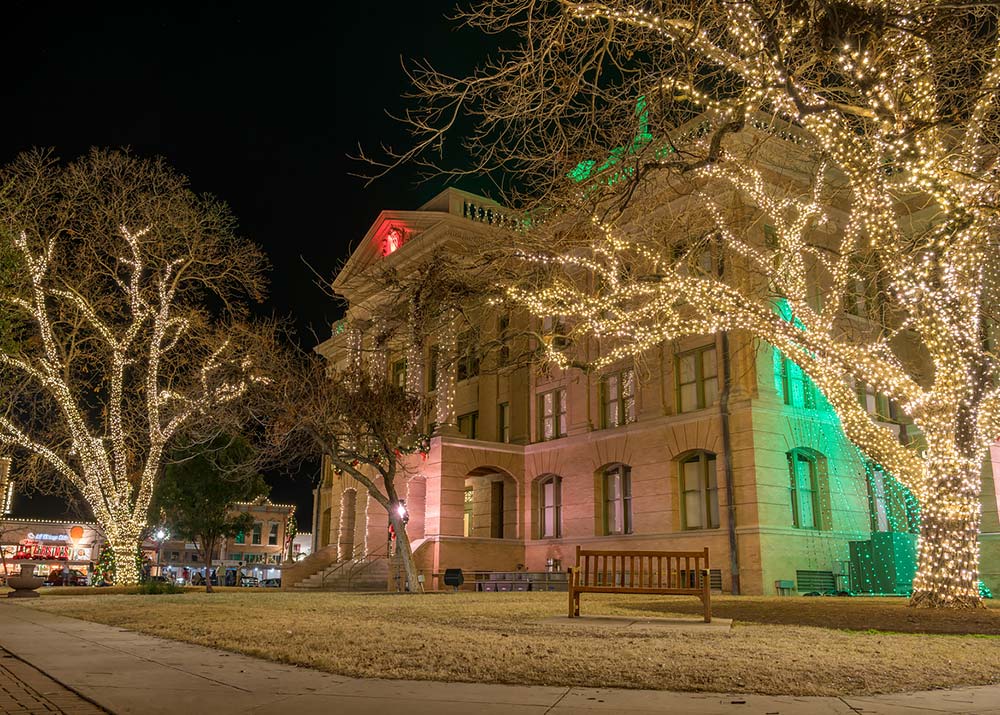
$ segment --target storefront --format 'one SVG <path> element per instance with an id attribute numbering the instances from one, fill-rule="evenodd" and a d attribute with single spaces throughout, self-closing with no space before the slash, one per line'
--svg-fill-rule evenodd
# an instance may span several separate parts
<path id="1" fill-rule="evenodd" d="M 99 558 L 102 540 L 95 524 L 84 522 L 22 519 L 7 518 L 0 521 L 0 547 L 3 575 L 18 572 L 22 563 L 36 563 L 35 573 L 45 576 L 55 569 L 70 568 L 86 575 Z"/>

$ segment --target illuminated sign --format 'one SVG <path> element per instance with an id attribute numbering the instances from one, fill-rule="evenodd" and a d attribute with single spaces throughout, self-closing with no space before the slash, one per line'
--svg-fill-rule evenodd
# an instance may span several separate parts
<path id="1" fill-rule="evenodd" d="M 50 541 L 67 542 L 71 539 L 68 534 L 59 534 L 37 533 L 27 532 L 27 540 L 32 541 Z"/>

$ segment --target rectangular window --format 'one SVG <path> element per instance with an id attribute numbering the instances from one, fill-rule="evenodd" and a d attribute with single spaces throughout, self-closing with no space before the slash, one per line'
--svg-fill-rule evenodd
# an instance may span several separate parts
<path id="1" fill-rule="evenodd" d="M 474 491 L 472 487 L 466 487 L 464 494 L 464 536 L 469 538 L 472 534 L 473 522 Z"/>
<path id="2" fill-rule="evenodd" d="M 276 522 L 271 522 L 269 528 L 268 545 L 274 546 L 278 544 L 278 538 L 279 524 Z"/>
<path id="3" fill-rule="evenodd" d="M 471 329 L 465 331 L 458 336 L 457 343 L 457 380 L 462 381 L 478 376 L 479 372 L 479 358 L 477 348 L 475 344 L 473 331 Z"/>
<path id="4" fill-rule="evenodd" d="M 566 410 L 566 392 L 564 388 L 559 388 L 542 393 L 538 398 L 539 430 L 540 441 L 546 441 L 565 436 L 567 427 Z"/>
<path id="5" fill-rule="evenodd" d="M 601 420 L 602 428 L 610 428 L 636 421 L 635 396 L 635 378 L 633 369 L 624 369 L 604 376 L 601 381 Z"/>
<path id="6" fill-rule="evenodd" d="M 873 388 L 862 381 L 855 379 L 855 389 L 859 404 L 868 412 L 874 415 L 877 420 L 885 422 L 899 422 L 901 415 L 898 405 L 882 393 L 876 392 Z"/>
<path id="7" fill-rule="evenodd" d="M 778 362 L 781 375 L 783 400 L 786 405 L 811 409 L 816 408 L 816 389 L 811 380 L 796 363 L 775 350 L 775 358 Z"/>
<path id="8" fill-rule="evenodd" d="M 683 528 L 688 529 L 719 528 L 719 518 L 718 491 L 715 456 L 707 453 L 701 452 L 684 460 L 681 464 L 681 487 L 683 494 Z"/>
<path id="9" fill-rule="evenodd" d="M 478 435 L 478 411 L 458 416 L 457 421 L 458 431 L 465 437 L 469 439 L 477 439 Z"/>
<path id="10" fill-rule="evenodd" d="M 497 356 L 498 366 L 502 367 L 510 363 L 510 348 L 508 342 L 508 335 L 510 322 L 510 318 L 509 314 L 504 314 L 499 317 L 498 321 L 497 338 L 500 344 Z"/>
<path id="11" fill-rule="evenodd" d="M 869 470 L 868 480 L 871 526 L 872 532 L 890 532 L 888 515 L 885 480 L 884 474 L 881 470 L 873 468 Z"/>
<path id="12" fill-rule="evenodd" d="M 677 392 L 678 412 L 689 412 L 707 407 L 715 403 L 718 395 L 718 384 L 716 350 L 714 346 L 708 346 L 676 356 L 675 361 L 675 377 Z"/>
<path id="13" fill-rule="evenodd" d="M 505 402 L 498 405 L 498 441 L 505 443 L 510 443 L 510 412 L 509 403 Z"/>
<path id="14" fill-rule="evenodd" d="M 229 555 L 229 560 L 236 561 L 243 561 L 243 552 L 234 552 Z"/>
<path id="15" fill-rule="evenodd" d="M 561 534 L 561 479 L 556 476 L 550 476 L 539 484 L 539 538 L 558 538 Z"/>
<path id="16" fill-rule="evenodd" d="M 546 316 L 542 322 L 542 333 L 546 343 L 551 344 L 553 348 L 560 349 L 566 348 L 569 344 L 569 341 L 565 324 L 561 318 L 550 316 Z"/>
<path id="17" fill-rule="evenodd" d="M 438 364 L 440 352 L 438 345 L 432 345 L 429 351 L 429 364 L 428 387 L 428 391 L 432 392 L 437 389 L 438 373 Z"/>
<path id="18" fill-rule="evenodd" d="M 262 542 L 262 522 L 256 522 L 253 527 L 252 536 L 252 544 L 256 545 L 260 545 Z"/>
<path id="19" fill-rule="evenodd" d="M 604 474 L 605 522 L 605 535 L 627 534 L 632 532 L 632 500 L 629 467 L 619 464 L 607 469 Z"/>
<path id="20" fill-rule="evenodd" d="M 406 372 L 407 364 L 405 359 L 400 359 L 402 360 L 395 361 L 392 366 L 392 382 L 393 386 L 403 389 L 406 387 Z"/>
<path id="21" fill-rule="evenodd" d="M 242 530 L 235 535 L 234 543 L 238 544 L 245 544 L 245 534 Z"/>
<path id="22" fill-rule="evenodd" d="M 788 454 L 791 488 L 791 500 L 793 519 L 793 524 L 796 528 L 813 529 L 818 529 L 818 503 L 816 466 L 815 462 L 806 455 L 799 452 L 793 452 Z"/>

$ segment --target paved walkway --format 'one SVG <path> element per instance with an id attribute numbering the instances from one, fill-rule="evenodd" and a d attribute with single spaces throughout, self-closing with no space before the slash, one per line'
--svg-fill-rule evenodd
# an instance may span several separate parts
<path id="1" fill-rule="evenodd" d="M 939 715 L 943 713 L 1000 713 L 1000 686 L 873 697 L 828 698 L 747 696 L 565 687 L 534 687 L 347 678 L 144 635 L 0 602 L 0 646 L 21 661 L 7 671 L 23 690 L 56 707 L 8 711 L 0 702 L 0 713 L 64 712 L 73 715 L 100 712 L 88 703 L 63 700 L 44 683 L 54 680 L 117 715 L 150 715 L 203 712 L 217 715 L 284 712 L 296 715 L 386 713 L 405 705 L 407 715 L 495 714 L 646 713 L 772 715 Z"/>
<path id="2" fill-rule="evenodd" d="M 76 715 L 105 715 L 107 711 L 83 699 L 79 695 L 58 683 L 37 669 L 0 649 L 0 713 L 7 715 L 35 715 L 61 713 Z"/>

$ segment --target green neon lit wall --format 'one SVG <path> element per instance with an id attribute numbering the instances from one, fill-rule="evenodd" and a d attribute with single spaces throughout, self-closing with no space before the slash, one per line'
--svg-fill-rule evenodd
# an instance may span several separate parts
<path id="1" fill-rule="evenodd" d="M 829 467 L 824 475 L 832 512 L 837 512 L 837 506 L 857 502 L 866 496 L 870 537 L 849 541 L 849 566 L 852 590 L 857 593 L 908 594 L 916 568 L 916 543 L 919 526 L 919 509 L 913 494 L 879 465 L 868 458 L 848 440 L 836 412 L 799 365 L 771 345 L 775 392 L 796 412 L 794 420 L 803 426 L 811 448 L 821 453 Z M 775 309 L 782 317 L 804 329 L 794 316 L 787 300 L 776 301 Z M 844 525 L 832 523 L 833 530 L 844 530 Z M 863 479 L 859 479 L 858 467 L 864 471 Z M 855 467 L 844 471 L 844 464 Z"/>

